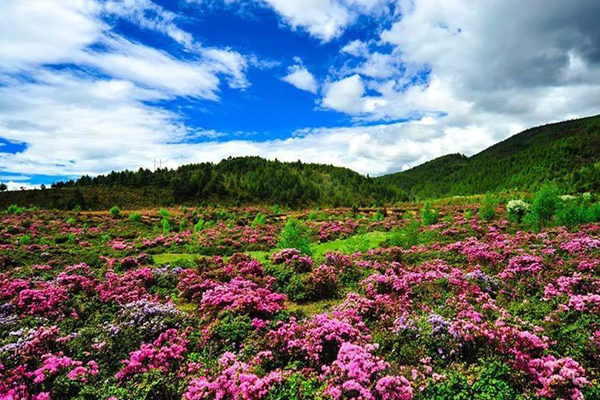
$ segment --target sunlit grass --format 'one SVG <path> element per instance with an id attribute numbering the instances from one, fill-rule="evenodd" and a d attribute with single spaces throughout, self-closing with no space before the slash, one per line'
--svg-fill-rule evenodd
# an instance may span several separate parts
<path id="1" fill-rule="evenodd" d="M 323 243 L 312 243 L 313 258 L 318 259 L 322 258 L 328 252 L 338 251 L 343 253 L 348 254 L 367 249 L 378 248 L 380 243 L 389 237 L 390 233 L 386 232 L 375 231 L 362 234 L 355 235 L 351 237 Z M 164 253 L 162 254 L 153 255 L 154 262 L 157 264 L 163 264 L 172 263 L 183 260 L 190 261 L 203 256 L 200 254 L 173 253 Z M 274 249 L 269 251 L 251 251 L 246 253 L 262 263 L 269 263 L 270 255 L 278 249 Z"/>

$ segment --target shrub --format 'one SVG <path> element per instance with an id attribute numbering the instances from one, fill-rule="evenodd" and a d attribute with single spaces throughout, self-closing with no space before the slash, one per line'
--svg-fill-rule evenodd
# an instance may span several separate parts
<path id="1" fill-rule="evenodd" d="M 134 212 L 129 215 L 129 220 L 135 222 L 141 222 L 142 220 L 142 216 L 140 213 Z"/>
<path id="2" fill-rule="evenodd" d="M 113 206 L 109 211 L 109 212 L 113 218 L 117 218 L 120 214 L 120 208 L 117 206 Z"/>
<path id="3" fill-rule="evenodd" d="M 195 232 L 199 232 L 203 230 L 205 227 L 205 222 L 203 219 L 199 219 L 199 220 L 194 226 L 194 230 Z"/>
<path id="4" fill-rule="evenodd" d="M 24 234 L 19 240 L 19 244 L 24 245 L 28 245 L 32 243 L 33 239 L 31 235 L 29 234 Z"/>
<path id="5" fill-rule="evenodd" d="M 278 248 L 294 248 L 306 255 L 312 255 L 311 242 L 310 234 L 307 227 L 291 216 L 287 221 L 279 237 Z"/>
<path id="6" fill-rule="evenodd" d="M 161 222 L 162 230 L 163 234 L 167 234 L 171 232 L 171 223 L 170 218 L 166 217 L 161 220 Z"/>
<path id="7" fill-rule="evenodd" d="M 412 220 L 403 228 L 395 228 L 391 233 L 389 241 L 390 246 L 398 247 L 402 247 L 408 249 L 419 244 L 420 240 L 420 223 L 416 220 Z"/>
<path id="8" fill-rule="evenodd" d="M 337 298 L 342 288 L 339 278 L 339 271 L 334 267 L 327 265 L 320 265 L 307 275 L 304 281 L 304 289 L 306 293 L 307 300 L 317 300 Z"/>
<path id="9" fill-rule="evenodd" d="M 266 218 L 265 214 L 261 213 L 258 213 L 254 219 L 251 224 L 252 227 L 256 227 L 258 225 L 264 225 L 266 222 Z"/>
<path id="10" fill-rule="evenodd" d="M 182 232 L 187 229 L 188 224 L 187 219 L 184 217 L 183 217 L 179 224 L 179 231 Z"/>
<path id="11" fill-rule="evenodd" d="M 575 199 L 569 199 L 565 200 L 556 214 L 556 223 L 562 226 L 572 227 L 581 224 L 597 222 L 600 220 L 600 204 L 590 204 L 588 200 L 584 198 L 579 200 Z"/>
<path id="12" fill-rule="evenodd" d="M 514 199 L 516 200 L 511 200 L 507 203 L 506 208 L 507 214 L 509 219 L 516 222 L 520 223 L 525 215 L 530 211 L 531 205 L 524 201 L 519 199 Z"/>
<path id="13" fill-rule="evenodd" d="M 426 226 L 432 225 L 438 223 L 439 219 L 439 212 L 436 208 L 435 210 L 431 208 L 431 206 L 430 202 L 425 202 L 424 207 L 421 212 L 421 217 L 422 223 L 425 227 Z"/>
<path id="14" fill-rule="evenodd" d="M 576 225 L 586 223 L 587 221 L 587 208 L 585 204 L 579 204 L 574 200 L 569 199 L 564 202 L 556 214 L 556 218 L 557 224 L 561 226 L 572 227 Z"/>
<path id="15" fill-rule="evenodd" d="M 436 382 L 431 382 L 425 391 L 425 398 L 433 400 L 450 400 L 461 399 L 485 400 L 492 399 L 503 400 L 522 399 L 510 382 L 510 375 L 511 370 L 504 364 L 497 361 L 492 361 L 482 370 L 478 374 L 474 382 L 470 383 L 468 377 L 456 372 L 452 373 L 447 379 Z"/>
<path id="16" fill-rule="evenodd" d="M 541 227 L 547 226 L 553 219 L 560 205 L 560 201 L 557 190 L 549 187 L 544 187 L 537 193 L 532 205 L 531 215 L 535 224 Z"/>
<path id="17" fill-rule="evenodd" d="M 487 221 L 491 220 L 495 217 L 496 213 L 496 209 L 498 204 L 498 199 L 490 194 L 485 194 L 482 199 L 478 211 L 478 215 L 482 220 Z"/>
<path id="18" fill-rule="evenodd" d="M 9 214 L 16 215 L 20 215 L 25 209 L 14 204 L 11 204 L 7 209 L 7 213 Z"/>

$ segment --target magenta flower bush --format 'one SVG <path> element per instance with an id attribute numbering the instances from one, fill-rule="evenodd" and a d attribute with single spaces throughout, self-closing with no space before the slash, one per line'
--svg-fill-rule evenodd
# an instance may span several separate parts
<path id="1" fill-rule="evenodd" d="M 246 314 L 255 317 L 265 317 L 267 318 L 284 309 L 285 296 L 277 293 L 273 293 L 266 287 L 260 287 L 257 283 L 237 277 L 229 282 L 218 285 L 206 291 L 202 296 L 200 303 L 200 310 L 207 315 L 217 315 L 219 311 L 224 310 L 233 311 Z"/>
<path id="2" fill-rule="evenodd" d="M 216 399 L 249 400 L 259 400 L 264 398 L 272 387 L 283 380 L 285 373 L 280 370 L 273 371 L 263 376 L 258 376 L 253 370 L 253 365 L 238 360 L 235 354 L 229 352 L 222 355 L 219 360 L 220 373 L 215 377 L 203 376 L 192 379 L 185 392 L 183 398 L 187 400 Z"/>
<path id="3" fill-rule="evenodd" d="M 388 247 L 385 239 L 376 248 L 354 253 L 345 239 L 365 230 L 385 238 L 410 227 L 410 221 L 391 211 L 383 219 L 355 210 L 323 210 L 316 216 L 310 212 L 290 212 L 314 233 L 313 257 L 304 256 L 295 249 L 276 249 L 283 222 L 272 218 L 255 225 L 248 216 L 270 212 L 264 209 L 169 208 L 170 229 L 163 229 L 156 211 L 145 211 L 137 221 L 83 212 L 33 211 L 1 216 L 0 233 L 0 399 L 41 400 L 217 399 L 226 400 L 345 400 L 556 399 L 579 400 L 600 398 L 600 224 L 588 224 L 571 228 L 551 226 L 534 233 L 515 220 L 506 221 L 500 207 L 495 218 L 487 222 L 469 213 L 477 206 L 440 206 L 440 222 L 420 228 L 412 247 Z"/>

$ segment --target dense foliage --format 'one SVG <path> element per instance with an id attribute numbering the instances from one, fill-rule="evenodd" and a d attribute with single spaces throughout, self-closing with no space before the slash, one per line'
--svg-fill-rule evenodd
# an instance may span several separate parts
<path id="1" fill-rule="evenodd" d="M 347 169 L 328 165 L 272 161 L 256 157 L 229 158 L 216 164 L 208 163 L 185 165 L 173 170 L 167 169 L 113 172 L 95 177 L 84 176 L 76 180 L 54 183 L 50 189 L 0 192 L 0 208 L 13 204 L 63 209 L 106 209 L 116 204 L 126 208 L 181 205 L 215 204 L 231 206 L 250 205 L 278 205 L 296 208 L 308 206 L 374 206 L 388 205 L 412 199 L 422 199 L 507 191 L 536 191 L 549 182 L 564 193 L 600 192 L 600 116 L 597 116 L 529 129 L 470 157 L 454 154 L 444 156 L 403 172 L 372 178 Z"/>
<path id="2" fill-rule="evenodd" d="M 511 217 L 500 200 L 488 196 L 483 203 L 448 206 L 430 204 L 404 209 L 360 213 L 351 209 L 304 211 L 281 215 L 281 210 L 192 208 L 99 212 L 27 210 L 13 205 L 0 216 L 0 398 L 36 400 L 218 399 L 225 400 L 356 400 L 547 399 L 592 400 L 600 397 L 600 207 L 595 196 L 565 197 L 546 187 L 529 201 L 519 199 L 509 202 Z M 306 249 L 281 248 L 295 243 Z"/>
<path id="3" fill-rule="evenodd" d="M 18 192 L 8 192 L 0 195 L 0 205 L 6 206 L 13 203 L 29 206 L 36 205 L 48 208 L 71 208 L 77 205 L 83 208 L 105 209 L 114 203 L 126 207 L 156 205 L 191 204 L 226 204 L 231 205 L 254 204 L 277 204 L 291 207 L 308 206 L 367 206 L 394 202 L 406 199 L 405 192 L 387 186 L 373 179 L 344 168 L 318 164 L 306 164 L 299 161 L 290 163 L 266 160 L 258 157 L 231 157 L 216 164 L 206 163 L 185 165 L 173 170 L 165 168 L 153 171 L 141 168 L 137 171 L 120 171 L 94 177 L 84 176 L 74 181 L 54 183 L 50 189 Z"/>
<path id="4" fill-rule="evenodd" d="M 535 191 L 545 184 L 552 182 L 564 192 L 573 192 L 600 191 L 600 116 L 596 116 L 533 128 L 513 136 L 471 157 L 455 154 L 447 155 L 423 164 L 406 171 L 381 177 L 382 182 L 403 189 L 416 198 L 425 198 L 477 194 L 507 190 L 526 190 Z"/>

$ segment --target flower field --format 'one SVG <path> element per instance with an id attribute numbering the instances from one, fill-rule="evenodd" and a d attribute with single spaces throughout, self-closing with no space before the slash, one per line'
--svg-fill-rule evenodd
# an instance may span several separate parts
<path id="1" fill-rule="evenodd" d="M 485 205 L 485 199 L 478 205 L 413 205 L 401 210 L 364 210 L 338 209 L 278 213 L 265 209 L 189 209 L 95 212 L 26 210 L 13 207 L 0 216 L 0 399 L 123 399 L 247 400 L 304 399 L 408 400 L 413 399 L 600 399 L 600 223 L 568 223 L 564 217 L 542 214 L 535 225 L 529 217 L 529 203 Z"/>

